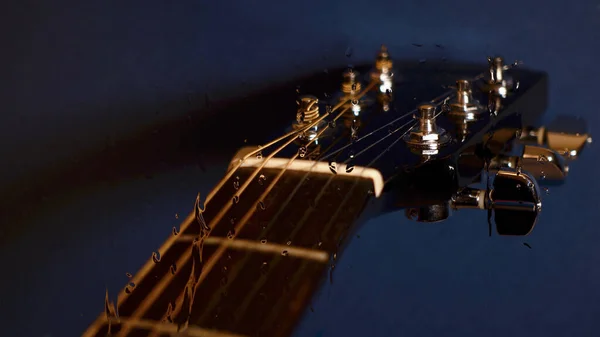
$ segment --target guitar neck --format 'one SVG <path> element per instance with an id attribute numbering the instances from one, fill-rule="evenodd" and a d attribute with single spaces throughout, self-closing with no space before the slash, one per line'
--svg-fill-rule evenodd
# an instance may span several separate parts
<path id="1" fill-rule="evenodd" d="M 210 234 L 202 239 L 202 229 L 193 215 L 187 218 L 180 233 L 174 235 L 162 249 L 160 261 L 151 262 L 135 276 L 135 284 L 128 287 L 117 305 L 119 318 L 98 320 L 95 329 L 90 328 L 86 336 L 105 336 L 109 330 L 113 334 L 125 336 L 157 336 L 173 334 L 175 328 L 202 329 L 203 333 L 214 332 L 245 336 L 263 335 L 274 336 L 288 336 L 301 316 L 331 263 L 343 238 L 381 184 L 369 172 L 376 171 L 355 167 L 356 174 L 331 174 L 326 163 L 310 164 L 305 160 L 296 160 L 296 164 L 284 170 L 280 165 L 288 159 L 279 159 L 261 169 L 257 175 L 257 167 L 242 167 L 217 191 L 202 213 L 204 223 L 211 226 Z M 252 178 L 237 201 L 231 199 Z M 277 184 L 269 183 L 278 178 Z"/>

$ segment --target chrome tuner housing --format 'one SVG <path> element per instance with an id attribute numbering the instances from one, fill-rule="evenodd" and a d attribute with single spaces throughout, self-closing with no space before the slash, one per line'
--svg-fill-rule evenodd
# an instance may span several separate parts
<path id="1" fill-rule="evenodd" d="M 526 144 L 534 144 L 547 147 L 555 151 L 568 160 L 573 160 L 577 159 L 587 144 L 592 143 L 592 139 L 589 133 L 587 125 L 585 121 L 579 118 L 571 116 L 560 115 L 548 125 L 538 128 L 527 127 L 520 131 L 518 135 L 519 141 Z"/>
<path id="2" fill-rule="evenodd" d="M 504 168 L 496 173 L 490 190 L 467 187 L 461 189 L 450 199 L 450 207 L 455 210 L 470 209 L 486 210 L 493 213 L 496 230 L 499 235 L 505 235 L 524 236 L 529 234 L 535 226 L 542 206 L 539 187 L 534 177 L 528 173 Z"/>
<path id="3" fill-rule="evenodd" d="M 404 136 L 404 140 L 412 152 L 424 156 L 431 156 L 439 154 L 439 149 L 451 141 L 451 136 L 443 129 L 437 126 L 435 119 L 436 117 L 435 113 L 436 109 L 435 105 L 429 104 L 423 104 L 418 107 L 418 116 L 419 124 L 412 129 L 408 134 Z"/>

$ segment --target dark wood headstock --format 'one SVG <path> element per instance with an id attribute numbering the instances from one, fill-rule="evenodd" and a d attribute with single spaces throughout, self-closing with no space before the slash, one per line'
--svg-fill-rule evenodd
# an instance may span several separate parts
<path id="1" fill-rule="evenodd" d="M 193 336 L 286 336 L 291 333 L 326 271 L 332 272 L 349 235 L 363 220 L 388 212 L 403 211 L 408 219 L 420 222 L 440 222 L 457 212 L 479 211 L 487 215 L 491 235 L 493 222 L 500 235 L 526 235 L 532 231 L 542 206 L 540 188 L 545 183 L 561 183 L 568 172 L 566 160 L 575 158 L 589 137 L 581 131 L 571 134 L 535 127 L 547 104 L 547 76 L 543 73 L 505 64 L 501 57 L 490 58 L 487 65 L 460 65 L 443 63 L 393 62 L 386 48 L 382 48 L 373 64 L 327 71 L 299 85 L 294 114 L 292 101 L 288 106 L 261 106 L 260 116 L 289 114 L 289 123 L 260 146 L 244 146 L 234 157 L 228 170 L 209 195 L 197 199 L 192 213 L 159 250 L 160 256 L 150 259 L 113 303 L 107 295 L 105 311 L 83 336 L 162 336 L 179 334 Z"/>

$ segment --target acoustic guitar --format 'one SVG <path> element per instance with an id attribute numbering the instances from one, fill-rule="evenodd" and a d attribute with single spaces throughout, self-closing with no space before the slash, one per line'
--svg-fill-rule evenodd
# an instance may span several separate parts
<path id="1" fill-rule="evenodd" d="M 568 162 L 576 158 L 591 138 L 571 117 L 561 117 L 558 128 L 536 126 L 547 106 L 547 74 L 522 68 L 519 63 L 508 64 L 500 57 L 489 57 L 487 65 L 405 62 L 394 62 L 383 46 L 373 64 L 327 71 L 327 80 L 315 80 L 298 89 L 295 114 L 281 110 L 290 117 L 286 130 L 275 130 L 271 141 L 261 145 L 241 147 L 222 178 L 208 195 L 198 195 L 192 212 L 136 274 L 112 302 L 106 293 L 105 310 L 82 336 L 258 336 L 281 337 L 291 335 L 310 307 L 310 299 L 324 282 L 330 282 L 345 247 L 361 223 L 385 213 L 402 210 L 412 224 L 442 222 L 456 212 L 481 212 L 490 231 L 509 237 L 528 235 L 534 228 L 542 208 L 543 185 L 563 183 L 568 173 Z M 571 125 L 578 130 L 558 130 Z"/>

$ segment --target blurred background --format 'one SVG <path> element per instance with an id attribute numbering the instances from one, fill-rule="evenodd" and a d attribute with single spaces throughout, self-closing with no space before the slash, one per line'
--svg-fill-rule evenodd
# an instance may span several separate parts
<path id="1" fill-rule="evenodd" d="M 547 71 L 550 77 L 549 121 L 561 113 L 585 117 L 593 135 L 599 123 L 597 107 L 600 41 L 600 4 L 599 0 L 563 1 L 379 1 L 177 1 L 8 1 L 0 3 L 0 101 L 3 107 L 0 116 L 0 251 L 4 266 L 0 283 L 0 320 L 5 336 L 78 336 L 103 309 L 104 290 L 115 291 L 127 283 L 126 272 L 134 273 L 191 209 L 197 192 L 206 193 L 223 173 L 231 154 L 247 138 L 265 136 L 259 123 L 242 134 L 226 121 L 243 121 L 245 110 L 227 108 L 230 101 L 252 96 L 269 87 L 324 69 L 372 61 L 380 45 L 385 42 L 394 58 L 484 62 L 487 55 L 498 54 L 523 61 L 527 67 Z M 549 191 L 537 229 L 527 240 L 533 249 L 524 248 L 521 239 L 487 238 L 486 216 L 453 218 L 440 227 L 408 227 L 398 214 L 387 215 L 366 224 L 342 261 L 338 278 L 345 280 L 323 291 L 298 334 L 302 336 L 431 336 L 435 335 L 488 336 L 596 336 L 600 328 L 595 318 L 600 316 L 600 249 L 596 213 L 598 205 L 594 143 L 573 166 L 567 184 Z"/>

